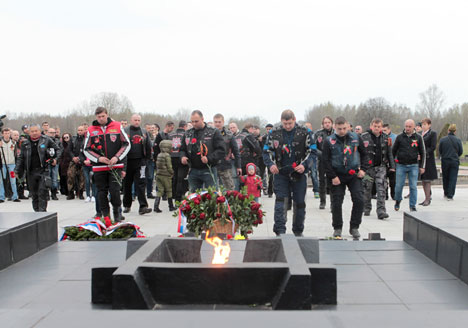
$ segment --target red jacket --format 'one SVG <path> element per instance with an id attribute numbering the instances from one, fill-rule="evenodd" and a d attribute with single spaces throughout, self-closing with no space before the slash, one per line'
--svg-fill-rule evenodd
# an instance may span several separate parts
<path id="1" fill-rule="evenodd" d="M 261 197 L 261 191 L 263 187 L 262 184 L 262 180 L 259 176 L 254 173 L 255 174 L 251 175 L 248 174 L 240 177 L 241 182 L 246 186 L 247 186 L 247 193 L 248 195 L 252 195 L 255 197 Z M 247 173 L 248 171 L 248 166 L 252 165 L 256 168 L 255 164 L 251 163 L 250 163 L 246 165 L 247 169 Z"/>
<path id="2" fill-rule="evenodd" d="M 99 157 L 103 156 L 110 159 L 114 156 L 118 158 L 118 163 L 124 163 L 127 155 L 130 149 L 130 144 L 128 136 L 121 127 L 121 124 L 108 118 L 106 125 L 102 127 L 96 120 L 88 129 L 86 139 L 84 143 L 84 155 L 91 161 L 93 165 L 104 165 L 98 162 Z"/>

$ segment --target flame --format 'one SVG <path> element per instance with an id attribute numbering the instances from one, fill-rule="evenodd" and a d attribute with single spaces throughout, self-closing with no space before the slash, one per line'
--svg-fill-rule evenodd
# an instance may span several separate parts
<path id="1" fill-rule="evenodd" d="M 209 231 L 207 231 L 205 240 L 211 245 L 214 247 L 215 252 L 213 257 L 212 264 L 224 264 L 228 262 L 231 249 L 230 250 L 230 246 L 227 242 L 224 246 L 223 242 L 220 238 L 216 237 L 208 238 L 209 234 Z"/>

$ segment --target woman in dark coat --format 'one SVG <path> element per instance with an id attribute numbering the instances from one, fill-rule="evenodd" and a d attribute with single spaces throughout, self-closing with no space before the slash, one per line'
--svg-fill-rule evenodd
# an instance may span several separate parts
<path id="1" fill-rule="evenodd" d="M 426 206 L 430 205 L 431 201 L 431 181 L 438 178 L 434 152 L 437 146 L 437 133 L 431 130 L 431 119 L 425 118 L 422 122 L 422 134 L 425 146 L 426 154 L 426 161 L 425 172 L 421 175 L 421 179 L 425 195 L 425 200 L 418 205 Z"/>
<path id="2" fill-rule="evenodd" d="M 63 133 L 61 140 L 62 148 L 62 152 L 61 156 L 58 160 L 59 165 L 60 185 L 60 190 L 62 195 L 68 195 L 67 178 L 67 173 L 70 163 L 72 159 L 69 149 L 69 145 L 71 144 L 71 135 L 68 133 Z"/>

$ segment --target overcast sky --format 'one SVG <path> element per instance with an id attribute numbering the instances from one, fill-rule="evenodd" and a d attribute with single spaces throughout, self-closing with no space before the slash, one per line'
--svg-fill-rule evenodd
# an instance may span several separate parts
<path id="1" fill-rule="evenodd" d="M 292 108 L 300 120 L 309 106 L 328 101 L 338 104 L 358 104 L 371 97 L 384 97 L 392 103 L 401 103 L 413 108 L 419 100 L 418 94 L 435 82 L 446 95 L 448 105 L 468 102 L 468 1 L 392 0 L 329 0 L 325 1 L 299 0 L 237 0 L 233 1 L 213 0 L 184 1 L 170 0 L 122 0 L 118 1 L 80 0 L 74 1 L 58 0 L 0 1 L 0 112 L 46 112 L 55 114 L 72 109 L 98 92 L 116 92 L 127 96 L 138 111 L 168 114 L 181 108 L 200 109 L 208 116 L 221 112 L 228 116 L 258 115 L 277 121 L 283 109 Z"/>

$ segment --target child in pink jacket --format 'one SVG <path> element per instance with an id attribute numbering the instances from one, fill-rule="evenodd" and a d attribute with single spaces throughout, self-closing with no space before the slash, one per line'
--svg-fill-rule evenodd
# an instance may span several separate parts
<path id="1" fill-rule="evenodd" d="M 240 177 L 241 182 L 246 186 L 247 186 L 247 193 L 249 196 L 252 195 L 255 197 L 255 201 L 258 202 L 259 197 L 261 196 L 262 184 L 262 180 L 260 176 L 256 175 L 256 166 L 254 163 L 250 163 L 246 165 L 246 169 L 247 175 L 241 176 Z"/>

